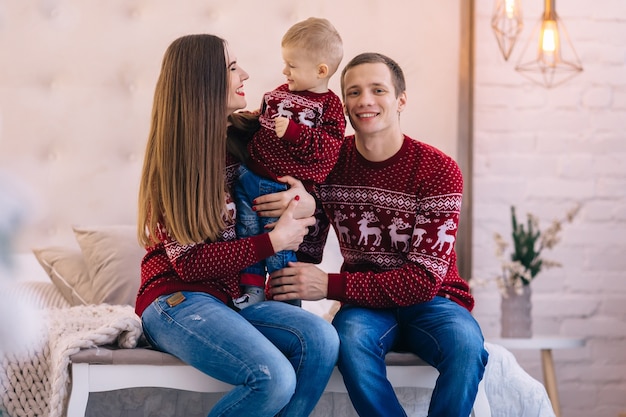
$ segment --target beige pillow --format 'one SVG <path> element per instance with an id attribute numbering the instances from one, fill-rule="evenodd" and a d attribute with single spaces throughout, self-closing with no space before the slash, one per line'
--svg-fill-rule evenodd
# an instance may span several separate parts
<path id="1" fill-rule="evenodd" d="M 79 248 L 59 247 L 49 247 L 45 248 L 33 249 L 33 253 L 38 261 L 50 278 L 52 282 L 62 296 L 73 306 L 89 304 L 85 296 L 91 293 L 91 289 L 92 283 L 82 254 Z"/>
<path id="2" fill-rule="evenodd" d="M 74 226 L 73 230 L 82 253 L 91 281 L 91 287 L 89 292 L 82 294 L 87 302 L 91 304 L 108 303 L 108 304 L 135 305 L 135 299 L 140 283 L 140 271 L 141 261 L 146 252 L 138 243 L 136 235 L 136 226 L 109 226 L 87 227 Z"/>

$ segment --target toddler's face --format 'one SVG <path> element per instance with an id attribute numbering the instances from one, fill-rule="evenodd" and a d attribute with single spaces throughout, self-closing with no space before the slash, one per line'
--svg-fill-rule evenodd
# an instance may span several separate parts
<path id="1" fill-rule="evenodd" d="M 320 76 L 320 64 L 314 61 L 314 58 L 309 54 L 301 49 L 293 47 L 282 47 L 282 55 L 285 65 L 282 73 L 287 77 L 287 81 L 290 91 L 302 91 L 325 92 L 327 88 L 325 77 Z"/>

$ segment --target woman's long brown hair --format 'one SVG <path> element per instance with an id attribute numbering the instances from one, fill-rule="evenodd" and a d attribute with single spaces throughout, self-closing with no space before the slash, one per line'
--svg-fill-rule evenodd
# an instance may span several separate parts
<path id="1" fill-rule="evenodd" d="M 166 50 L 155 90 L 150 131 L 147 143 L 139 193 L 138 232 L 139 241 L 146 247 L 160 242 L 158 228 L 165 225 L 168 234 L 182 244 L 216 240 L 225 225 L 225 165 L 227 122 L 227 97 L 228 79 L 224 40 L 214 35 L 201 34 L 184 36 L 175 40 Z"/>

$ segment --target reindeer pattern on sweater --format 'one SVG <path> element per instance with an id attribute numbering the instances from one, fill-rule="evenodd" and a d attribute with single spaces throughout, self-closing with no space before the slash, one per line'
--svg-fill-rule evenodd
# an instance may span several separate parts
<path id="1" fill-rule="evenodd" d="M 324 184 L 320 185 L 319 194 L 323 210 L 318 216 L 317 235 L 307 237 L 301 248 L 303 252 L 316 257 L 320 256 L 320 242 L 324 241 L 329 226 L 334 227 L 344 261 L 341 273 L 330 277 L 329 294 L 333 299 L 371 307 L 395 307 L 429 300 L 436 295 L 451 298 L 470 310 L 474 305 L 466 282 L 458 274 L 454 247 L 462 200 L 463 180 L 459 167 L 453 159 L 431 146 L 405 136 L 403 146 L 398 153 L 386 161 L 372 162 L 362 157 L 355 148 L 354 137 L 346 138 L 337 163 Z"/>
<path id="2" fill-rule="evenodd" d="M 261 126 L 247 147 L 251 158 L 247 162 L 249 169 L 261 176 L 274 179 L 288 174 L 306 182 L 315 183 L 322 182 L 333 167 L 345 133 L 345 118 L 341 101 L 337 95 L 330 90 L 324 93 L 315 93 L 307 91 L 290 91 L 286 83 L 264 95 L 259 120 Z M 278 138 L 275 133 L 275 118 L 281 116 L 291 120 L 283 138 Z"/>

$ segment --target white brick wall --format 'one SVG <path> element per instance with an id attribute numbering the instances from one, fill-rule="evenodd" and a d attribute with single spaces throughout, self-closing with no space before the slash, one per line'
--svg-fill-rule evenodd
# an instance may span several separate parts
<path id="1" fill-rule="evenodd" d="M 622 0 L 573 0 L 556 3 L 556 8 L 583 63 L 584 72 L 552 90 L 533 84 L 514 70 L 527 38 L 543 10 L 543 1 L 523 0 L 525 27 L 509 61 L 503 61 L 489 25 L 494 0 L 476 0 L 476 53 L 474 114 L 473 277 L 490 278 L 497 274 L 499 267 L 494 255 L 493 233 L 497 231 L 506 236 L 510 233 L 509 205 L 516 205 L 519 216 L 531 212 L 539 216 L 544 227 L 554 218 L 561 216 L 578 201 L 584 205 L 573 223 L 565 225 L 560 243 L 545 256 L 561 262 L 563 267 L 542 272 L 532 284 L 534 333 L 586 338 L 585 348 L 554 351 L 563 417 L 615 417 L 626 411 L 626 2 Z M 477 305 L 474 311 L 487 336 L 499 337 L 499 295 L 493 285 L 475 289 Z M 542 380 L 539 352 L 517 351 L 516 355 L 521 365 L 537 379 Z"/>

